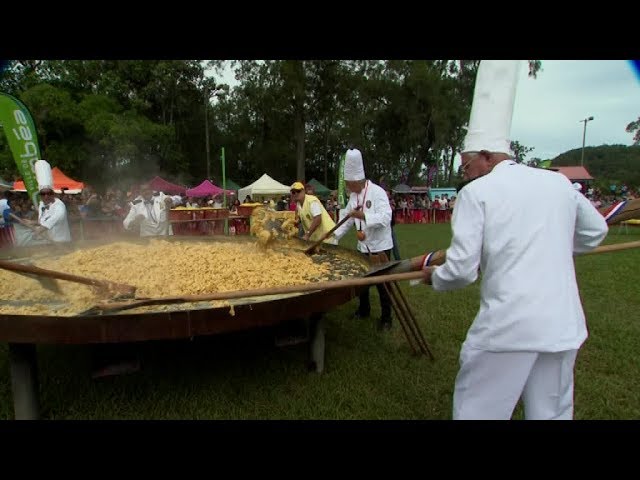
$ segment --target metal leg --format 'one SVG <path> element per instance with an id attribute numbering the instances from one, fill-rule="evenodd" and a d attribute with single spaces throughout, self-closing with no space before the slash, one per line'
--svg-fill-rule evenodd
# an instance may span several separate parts
<path id="1" fill-rule="evenodd" d="M 325 349 L 325 321 L 324 316 L 321 314 L 317 316 L 314 315 L 310 320 L 310 333 L 311 337 L 309 345 L 310 358 L 309 369 L 314 371 L 317 373 L 322 373 L 324 369 Z"/>
<path id="2" fill-rule="evenodd" d="M 9 352 L 11 376 L 14 407 L 14 418 L 17 420 L 35 420 L 39 419 L 39 414 L 38 381 L 36 344 L 9 343 Z"/>

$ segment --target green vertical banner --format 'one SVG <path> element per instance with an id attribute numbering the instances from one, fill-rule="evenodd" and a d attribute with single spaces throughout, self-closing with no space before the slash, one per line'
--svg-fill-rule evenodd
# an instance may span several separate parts
<path id="1" fill-rule="evenodd" d="M 0 125 L 6 134 L 11 152 L 25 184 L 28 194 L 34 205 L 38 206 L 38 186 L 35 174 L 34 163 L 41 158 L 36 129 L 31 114 L 24 104 L 11 95 L 0 93 Z"/>
<path id="2" fill-rule="evenodd" d="M 345 190 L 344 175 L 344 166 L 346 159 L 346 152 L 341 159 L 339 163 L 338 182 L 338 203 L 340 209 L 344 209 L 346 206 Z"/>

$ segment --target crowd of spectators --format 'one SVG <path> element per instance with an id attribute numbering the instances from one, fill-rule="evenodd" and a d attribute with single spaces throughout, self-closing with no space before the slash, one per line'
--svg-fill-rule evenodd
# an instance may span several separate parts
<path id="1" fill-rule="evenodd" d="M 590 200 L 593 206 L 599 209 L 610 206 L 621 201 L 630 200 L 637 198 L 639 193 L 637 188 L 630 187 L 625 184 L 619 185 L 611 185 L 607 191 L 587 184 L 579 183 L 581 192 Z"/>
<path id="2" fill-rule="evenodd" d="M 127 191 L 114 187 L 99 192 L 88 185 L 80 194 L 67 194 L 64 190 L 57 196 L 65 203 L 70 221 L 82 219 L 95 220 L 122 220 L 128 213 L 131 203 L 139 195 L 135 187 Z M 400 194 L 390 195 L 390 202 L 396 223 L 427 223 L 449 221 L 455 205 L 456 197 L 445 194 L 441 196 L 436 195 L 433 200 L 426 194 Z M 580 183 L 580 190 L 592 203 L 598 209 L 610 206 L 616 202 L 638 198 L 638 189 L 624 184 L 610 186 L 608 190 L 598 188 L 588 183 Z M 11 213 L 19 217 L 32 220 L 37 219 L 37 213 L 26 193 L 11 192 Z M 223 208 L 225 201 L 222 195 L 202 197 L 182 197 L 182 206 L 190 208 L 201 208 L 206 207 Z M 295 210 L 296 206 L 289 195 L 266 198 L 261 200 L 267 207 L 278 211 Z M 334 220 L 337 220 L 339 207 L 336 191 L 323 199 L 326 210 Z M 233 215 L 241 204 L 254 203 L 250 195 L 241 200 L 230 195 L 226 200 L 226 206 Z M 315 195 L 313 187 L 307 184 L 306 193 Z"/>
<path id="3" fill-rule="evenodd" d="M 434 196 L 433 201 L 427 193 L 423 194 L 397 194 L 391 197 L 390 201 L 394 216 L 397 223 L 440 223 L 450 221 L 452 211 L 455 205 L 456 197 L 446 194 Z"/>

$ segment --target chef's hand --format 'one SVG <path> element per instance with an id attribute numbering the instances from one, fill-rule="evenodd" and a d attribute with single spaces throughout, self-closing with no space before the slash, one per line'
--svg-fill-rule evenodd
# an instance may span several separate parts
<path id="1" fill-rule="evenodd" d="M 309 233 L 305 233 L 302 238 L 303 240 L 308 241 L 309 241 L 310 236 Z"/>
<path id="2" fill-rule="evenodd" d="M 433 271 L 438 267 L 434 266 L 428 266 L 430 267 L 425 267 L 423 270 L 423 281 L 425 284 L 432 285 L 432 277 Z"/>
<path id="3" fill-rule="evenodd" d="M 365 215 L 363 211 L 361 210 L 355 210 L 351 212 L 351 216 L 356 219 L 365 220 Z"/>

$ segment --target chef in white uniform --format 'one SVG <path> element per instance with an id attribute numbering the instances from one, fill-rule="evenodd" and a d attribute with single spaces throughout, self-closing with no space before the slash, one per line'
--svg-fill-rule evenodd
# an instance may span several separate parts
<path id="1" fill-rule="evenodd" d="M 28 220 L 23 220 L 24 223 L 33 227 L 34 234 L 33 239 L 34 244 L 40 239 L 45 239 L 56 243 L 71 242 L 71 236 L 68 222 L 66 206 L 61 200 L 55 197 L 53 179 L 51 168 L 48 162 L 44 160 L 39 160 L 34 163 L 34 168 L 39 189 L 40 199 L 38 210 L 38 221 Z"/>
<path id="2" fill-rule="evenodd" d="M 123 221 L 124 229 L 132 230 L 139 226 L 140 237 L 155 236 L 173 235 L 169 219 L 168 211 L 173 207 L 178 205 L 182 202 L 182 198 L 178 195 L 174 196 L 169 196 L 159 192 L 154 194 L 149 185 L 141 185 L 141 194 L 132 202 L 130 211 Z"/>
<path id="3" fill-rule="evenodd" d="M 608 230 L 603 217 L 564 175 L 548 170 L 532 168 L 513 162 L 509 140 L 515 92 L 520 65 L 520 61 L 482 61 L 478 69 L 471 115 L 460 166 L 468 183 L 459 193 L 452 219 L 453 239 L 446 253 L 446 262 L 439 267 L 425 266 L 425 281 L 438 291 L 458 289 L 474 282 L 482 274 L 480 308 L 468 332 L 460 353 L 460 368 L 454 385 L 453 419 L 509 419 L 518 401 L 522 398 L 526 419 L 573 419 L 573 373 L 577 352 L 587 337 L 587 328 L 576 281 L 573 254 L 589 251 L 600 244 Z"/>
<path id="4" fill-rule="evenodd" d="M 361 151 L 354 149 L 347 150 L 344 168 L 344 177 L 346 185 L 350 192 L 350 196 L 343 215 L 352 215 L 345 223 L 335 231 L 335 237 L 339 240 L 355 225 L 358 239 L 357 250 L 364 255 L 384 253 L 389 260 L 393 244 L 391 226 L 392 212 L 387 194 L 385 190 L 370 180 L 366 179 Z M 380 329 L 391 329 L 391 305 L 389 297 L 383 285 L 377 285 L 381 303 L 381 317 L 378 323 Z M 365 288 L 361 294 L 359 307 L 355 315 L 357 317 L 368 317 L 370 313 L 369 288 Z"/>

